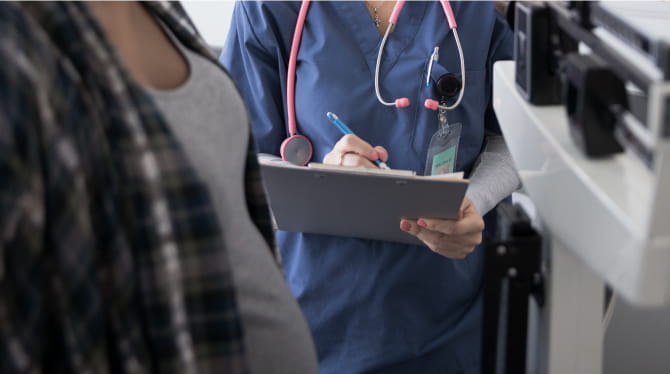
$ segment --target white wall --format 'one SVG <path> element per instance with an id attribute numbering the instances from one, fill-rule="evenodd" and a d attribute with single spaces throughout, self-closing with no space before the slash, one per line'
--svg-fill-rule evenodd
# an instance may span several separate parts
<path id="1" fill-rule="evenodd" d="M 234 5 L 234 1 L 230 0 L 220 1 L 182 1 L 182 4 L 204 38 L 211 46 L 222 47 L 226 39 L 230 23 L 231 16 Z"/>

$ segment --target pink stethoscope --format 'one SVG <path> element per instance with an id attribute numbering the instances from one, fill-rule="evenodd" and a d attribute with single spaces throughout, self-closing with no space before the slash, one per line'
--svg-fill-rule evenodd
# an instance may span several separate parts
<path id="1" fill-rule="evenodd" d="M 297 129 L 295 109 L 295 75 L 297 56 L 306 17 L 311 1 L 303 1 L 299 13 L 292 42 L 288 67 L 287 82 L 287 104 L 289 137 L 282 142 L 280 152 L 282 159 L 298 165 L 306 165 L 310 160 L 313 154 L 313 147 L 311 141 L 305 136 L 298 133 Z M 436 99 L 426 99 L 424 103 L 425 107 L 432 110 L 450 110 L 459 105 L 462 99 L 465 87 L 465 69 L 463 53 L 457 31 L 457 27 L 454 15 L 448 0 L 440 0 L 441 4 L 450 28 L 453 32 L 458 49 L 460 61 L 462 85 L 456 102 L 450 106 L 441 105 Z M 398 98 L 391 102 L 385 101 L 381 96 L 379 89 L 379 74 L 383 51 L 387 40 L 396 23 L 405 2 L 398 0 L 395 5 L 390 16 L 388 25 L 380 46 L 377 59 L 375 73 L 375 91 L 378 101 L 385 106 L 393 106 L 400 108 L 410 106 L 409 98 Z"/>

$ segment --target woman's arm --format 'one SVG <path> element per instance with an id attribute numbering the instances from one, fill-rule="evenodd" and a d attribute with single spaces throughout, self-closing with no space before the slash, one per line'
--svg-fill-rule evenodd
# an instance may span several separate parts
<path id="1" fill-rule="evenodd" d="M 482 216 L 486 214 L 498 204 L 502 200 L 521 187 L 521 182 L 515 168 L 510 154 L 502 136 L 490 134 L 486 137 L 484 148 L 477 160 L 470 176 L 470 182 L 466 196 L 470 198 L 475 206 Z"/>
<path id="2" fill-rule="evenodd" d="M 49 277 L 43 272 L 44 256 L 43 249 L 45 212 L 44 203 L 44 185 L 40 168 L 39 142 L 42 136 L 37 130 L 40 119 L 40 104 L 45 105 L 36 97 L 45 93 L 33 84 L 39 77 L 39 71 L 30 61 L 35 56 L 29 56 L 16 40 L 18 29 L 4 18 L 8 12 L 7 9 L 0 11 L 0 25 L 4 26 L 5 34 L 0 36 L 0 61 L 4 61 L 0 73 L 0 317 L 0 372 L 20 372 L 29 370 L 26 365 L 35 363 L 42 354 L 40 339 L 45 339 L 44 332 L 43 281 Z"/>

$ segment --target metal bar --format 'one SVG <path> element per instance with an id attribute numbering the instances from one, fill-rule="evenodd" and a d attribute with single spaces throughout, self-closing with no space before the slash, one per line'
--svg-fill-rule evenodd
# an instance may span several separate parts
<path id="1" fill-rule="evenodd" d="M 616 74 L 632 82 L 646 93 L 654 80 L 635 66 L 627 61 L 621 58 L 620 54 L 608 46 L 590 31 L 580 26 L 576 23 L 568 9 L 558 3 L 549 1 L 545 3 L 554 14 L 557 23 L 560 29 L 565 32 L 573 38 L 582 42 L 588 46 L 592 51 L 602 59 L 606 61 Z"/>

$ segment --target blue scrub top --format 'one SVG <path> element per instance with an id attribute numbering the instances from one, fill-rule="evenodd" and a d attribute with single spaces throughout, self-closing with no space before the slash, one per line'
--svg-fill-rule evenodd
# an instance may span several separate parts
<path id="1" fill-rule="evenodd" d="M 479 248 L 463 260 L 451 260 L 430 251 L 427 247 L 360 239 L 278 231 L 277 237 L 289 286 L 299 302 L 313 334 L 322 373 L 479 373 L 481 327 L 483 250 Z M 304 27 L 296 74 L 296 114 L 299 132 L 312 140 L 315 152 L 313 160 L 320 161 L 342 135 L 326 118 L 326 112 L 333 111 L 360 137 L 373 145 L 381 145 L 389 151 L 389 167 L 423 173 L 428 145 L 438 126 L 437 113 L 422 106 L 425 98 L 436 98 L 433 85 L 426 87 L 425 81 L 429 59 L 435 46 L 440 46 L 439 61 L 433 67 L 432 82 L 447 72 L 460 73 L 457 48 L 439 2 L 407 2 L 388 41 L 382 62 L 381 93 L 388 102 L 398 97 L 409 97 L 412 106 L 400 110 L 377 103 L 374 90 L 374 73 L 377 53 L 381 38 L 363 2 L 312 2 Z M 290 47 L 300 2 L 238 2 L 235 7 L 231 29 L 220 60 L 233 76 L 248 106 L 258 151 L 278 155 L 281 143 L 286 137 L 286 76 Z M 449 122 L 463 125 L 456 168 L 469 173 L 482 148 L 485 131 L 500 132 L 490 105 L 492 62 L 511 58 L 512 34 L 497 18 L 490 2 L 453 2 L 466 65 L 466 87 L 463 101 L 457 109 L 448 113 Z"/>

